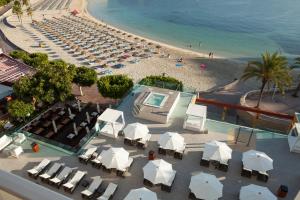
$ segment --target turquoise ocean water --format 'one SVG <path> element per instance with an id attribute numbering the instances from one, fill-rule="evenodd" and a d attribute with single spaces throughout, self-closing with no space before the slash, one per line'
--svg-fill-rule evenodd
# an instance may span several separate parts
<path id="1" fill-rule="evenodd" d="M 300 55 L 300 0 L 88 0 L 88 11 L 95 17 L 103 21 L 130 32 L 169 44 L 180 47 L 190 49 L 189 45 L 192 45 L 192 50 L 204 52 L 213 52 L 218 55 L 234 58 L 244 59 L 255 58 L 265 51 L 279 51 L 290 57 Z"/>

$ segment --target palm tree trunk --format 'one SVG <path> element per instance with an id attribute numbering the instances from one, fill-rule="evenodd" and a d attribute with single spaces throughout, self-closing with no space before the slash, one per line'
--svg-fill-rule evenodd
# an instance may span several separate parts
<path id="1" fill-rule="evenodd" d="M 300 89 L 300 82 L 299 82 L 296 89 L 295 90 L 294 94 L 291 96 L 295 97 L 298 97 L 298 93 Z"/>
<path id="2" fill-rule="evenodd" d="M 267 82 L 265 81 L 263 81 L 262 84 L 261 91 L 260 89 L 260 94 L 257 104 L 255 108 L 259 108 L 262 98 L 264 90 L 265 87 Z"/>
<path id="3" fill-rule="evenodd" d="M 83 87 L 79 86 L 81 96 L 83 96 L 84 95 L 82 89 L 82 88 Z"/>

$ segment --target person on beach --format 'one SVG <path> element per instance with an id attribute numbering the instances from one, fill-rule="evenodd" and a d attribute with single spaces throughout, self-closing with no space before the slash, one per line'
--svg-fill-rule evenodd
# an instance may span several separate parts
<path id="1" fill-rule="evenodd" d="M 213 53 L 209 52 L 209 58 L 211 58 L 211 54 Z"/>

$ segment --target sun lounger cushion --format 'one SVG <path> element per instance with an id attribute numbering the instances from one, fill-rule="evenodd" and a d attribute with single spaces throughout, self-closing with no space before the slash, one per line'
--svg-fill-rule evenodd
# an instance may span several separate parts
<path id="1" fill-rule="evenodd" d="M 95 177 L 93 181 L 88 188 L 88 189 L 85 190 L 80 193 L 83 195 L 89 197 L 99 188 L 102 182 L 102 180 L 100 176 L 96 176 L 98 177 Z"/>
<path id="2" fill-rule="evenodd" d="M 50 178 L 50 182 L 54 183 L 55 184 L 61 183 L 63 181 L 70 175 L 73 170 L 69 167 L 65 167 L 57 176 L 51 179 Z"/>
<path id="3" fill-rule="evenodd" d="M 64 187 L 72 190 L 72 188 L 74 188 L 87 173 L 88 172 L 82 171 L 77 171 L 73 177 L 66 183 L 62 186 Z"/>
<path id="4" fill-rule="evenodd" d="M 52 177 L 55 173 L 57 173 L 60 168 L 61 168 L 63 164 L 61 163 L 54 163 L 48 171 L 40 175 L 40 178 L 44 179 L 48 179 Z"/>
<path id="5" fill-rule="evenodd" d="M 49 166 L 49 164 L 51 161 L 47 159 L 43 159 L 38 165 L 33 168 L 29 170 L 27 170 L 28 173 L 32 175 L 38 175 L 48 164 Z"/>
<path id="6" fill-rule="evenodd" d="M 85 160 L 90 158 L 93 154 L 94 153 L 96 152 L 97 148 L 98 147 L 94 147 L 87 149 L 83 154 L 79 156 L 80 158 Z"/>
<path id="7" fill-rule="evenodd" d="M 3 135 L 0 139 L 0 151 L 1 151 L 10 144 L 13 140 L 12 138 L 6 135 Z"/>
<path id="8" fill-rule="evenodd" d="M 98 200 L 108 200 L 115 192 L 118 186 L 119 185 L 117 185 L 113 183 L 109 183 L 109 184 L 104 193 L 102 196 L 98 197 Z"/>

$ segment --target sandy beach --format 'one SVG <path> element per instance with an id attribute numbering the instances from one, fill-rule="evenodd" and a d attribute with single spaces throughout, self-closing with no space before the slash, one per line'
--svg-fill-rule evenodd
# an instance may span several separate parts
<path id="1" fill-rule="evenodd" d="M 43 18 L 59 17 L 63 15 L 68 15 L 70 11 L 76 9 L 80 11 L 80 16 L 85 18 L 118 30 L 122 33 L 130 34 L 132 37 L 126 37 L 127 42 L 128 41 L 134 42 L 134 38 L 144 39 L 143 45 L 144 44 L 152 43 L 153 49 L 157 45 L 162 46 L 159 50 L 160 54 L 167 55 L 171 55 L 168 57 L 161 57 L 159 54 L 147 59 L 141 59 L 140 62 L 134 64 L 127 62 L 123 63 L 127 66 L 120 69 L 111 69 L 114 74 L 126 74 L 133 78 L 135 82 L 137 82 L 147 75 L 160 75 L 164 73 L 169 76 L 174 77 L 182 81 L 187 89 L 199 91 L 205 91 L 217 87 L 221 87 L 240 77 L 246 65 L 246 63 L 240 61 L 223 58 L 216 55 L 215 54 L 213 59 L 209 59 L 208 55 L 186 49 L 176 47 L 149 39 L 141 36 L 130 33 L 99 21 L 89 14 L 86 8 L 88 2 L 85 0 L 80 0 L 78 1 L 72 1 L 68 9 L 62 10 L 55 10 L 35 11 L 33 19 L 40 22 Z M 12 29 L 2 24 L 1 27 L 7 38 L 21 48 L 29 52 L 43 52 L 48 53 L 50 59 L 56 59 L 60 58 L 77 65 L 82 65 L 63 49 L 55 44 L 38 31 L 31 26 L 29 17 L 24 16 L 23 25 L 20 26 L 20 24 L 15 16 L 7 15 L 7 21 L 15 26 L 14 30 L 15 34 L 8 34 Z M 44 42 L 49 46 L 48 50 L 32 45 L 37 43 L 36 38 Z M 178 58 L 183 58 L 182 66 L 176 66 Z M 111 32 L 112 35 L 117 35 L 120 37 L 116 32 Z M 247 87 L 253 87 L 252 85 L 247 83 Z M 199 68 L 202 65 L 205 69 Z"/>

